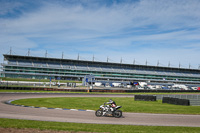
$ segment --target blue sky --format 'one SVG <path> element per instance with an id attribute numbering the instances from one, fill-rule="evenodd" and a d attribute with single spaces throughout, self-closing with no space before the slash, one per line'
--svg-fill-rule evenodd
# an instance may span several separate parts
<path id="1" fill-rule="evenodd" d="M 81 60 L 92 60 L 94 54 L 95 61 L 107 61 L 107 56 L 110 62 L 120 62 L 132 64 L 134 60 L 136 64 L 144 65 L 147 60 L 148 65 L 157 65 L 158 60 L 160 66 L 168 66 L 169 61 L 172 67 L 179 67 L 179 62 L 183 68 L 188 68 L 190 63 L 191 68 L 197 69 L 200 64 L 199 58 L 200 48 L 200 0 L 114 0 L 41 0 L 0 0 L 0 62 L 4 62 L 2 54 L 8 54 L 11 47 L 14 54 L 23 55 L 27 55 L 29 48 L 31 56 L 39 56 L 44 57 L 47 49 L 48 57 L 57 58 L 61 58 L 64 52 L 64 58 L 77 59 L 78 53 Z"/>

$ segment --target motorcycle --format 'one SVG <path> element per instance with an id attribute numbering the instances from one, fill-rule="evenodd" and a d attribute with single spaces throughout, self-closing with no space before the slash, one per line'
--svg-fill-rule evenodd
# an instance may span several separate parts
<path id="1" fill-rule="evenodd" d="M 116 118 L 120 118 L 122 115 L 122 111 L 117 109 L 120 109 L 122 106 L 111 107 L 110 105 L 106 105 L 106 103 L 103 104 L 105 105 L 101 105 L 99 109 L 95 112 L 95 114 L 97 117 L 106 116 L 112 116 Z"/>

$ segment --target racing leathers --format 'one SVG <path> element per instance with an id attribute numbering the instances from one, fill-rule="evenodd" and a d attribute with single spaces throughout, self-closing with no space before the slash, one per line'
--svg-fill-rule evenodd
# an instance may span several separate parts
<path id="1" fill-rule="evenodd" d="M 108 104 L 110 104 L 110 107 L 111 111 L 115 111 L 114 110 L 116 106 L 116 103 L 111 99 L 110 98 L 109 102 L 105 103 Z"/>

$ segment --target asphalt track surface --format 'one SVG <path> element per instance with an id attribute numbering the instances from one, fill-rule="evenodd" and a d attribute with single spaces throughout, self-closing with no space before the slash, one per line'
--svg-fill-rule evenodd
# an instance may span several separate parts
<path id="1" fill-rule="evenodd" d="M 0 93 L 0 118 L 22 119 L 29 120 L 49 121 L 64 122 L 85 123 L 108 124 L 132 125 L 136 125 L 157 126 L 175 126 L 196 127 L 200 127 L 200 115 L 191 115 L 169 114 L 160 114 L 138 113 L 129 113 L 123 112 L 123 118 L 105 117 L 96 117 L 94 112 L 92 111 L 76 111 L 68 110 L 50 109 L 32 108 L 28 107 L 24 107 L 9 105 L 4 103 L 5 101 L 12 100 L 30 98 L 53 97 L 133 97 L 133 95 L 108 95 L 76 94 L 45 94 L 41 93 L 37 94 L 38 93 Z"/>

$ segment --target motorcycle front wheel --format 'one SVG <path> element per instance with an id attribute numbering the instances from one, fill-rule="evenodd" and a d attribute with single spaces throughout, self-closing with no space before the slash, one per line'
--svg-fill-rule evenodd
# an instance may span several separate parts
<path id="1" fill-rule="evenodd" d="M 113 113 L 114 117 L 119 118 L 122 116 L 122 111 L 121 110 L 117 110 Z"/>
<path id="2" fill-rule="evenodd" d="M 95 113 L 95 114 L 97 117 L 101 117 L 103 115 L 103 111 L 100 109 L 98 109 Z"/>

